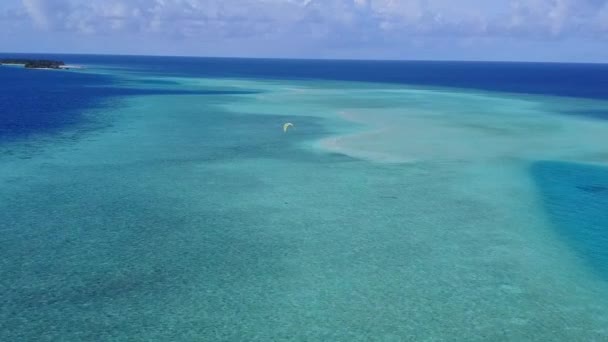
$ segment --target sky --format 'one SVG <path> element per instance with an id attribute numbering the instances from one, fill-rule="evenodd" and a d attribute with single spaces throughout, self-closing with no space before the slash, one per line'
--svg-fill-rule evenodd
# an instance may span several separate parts
<path id="1" fill-rule="evenodd" d="M 159 55 L 302 58 L 436 60 L 480 60 L 578 62 L 608 62 L 608 0 L 1 0 L 0 8 L 0 52 L 85 53 Z"/>

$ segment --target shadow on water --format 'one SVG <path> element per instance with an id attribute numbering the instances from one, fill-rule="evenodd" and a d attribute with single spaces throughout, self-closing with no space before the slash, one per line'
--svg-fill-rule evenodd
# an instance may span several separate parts
<path id="1" fill-rule="evenodd" d="M 601 276 L 608 280 L 608 168 L 591 165 L 563 162 L 544 161 L 533 164 L 532 173 L 543 197 L 544 204 L 557 231 Z"/>

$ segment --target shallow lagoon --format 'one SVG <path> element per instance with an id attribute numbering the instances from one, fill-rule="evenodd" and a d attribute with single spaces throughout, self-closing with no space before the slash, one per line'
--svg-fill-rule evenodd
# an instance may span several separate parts
<path id="1" fill-rule="evenodd" d="M 0 183 L 1 277 L 0 336 L 2 340 L 362 340 L 600 340 L 608 337 L 608 277 L 605 272 L 606 216 L 606 183 L 608 122 L 584 113 L 601 113 L 608 105 L 602 101 L 357 82 L 192 78 L 121 73 L 121 86 L 158 90 L 109 98 L 106 106 L 86 111 L 84 123 L 51 135 L 42 134 L 0 144 Z M 289 120 L 297 126 L 284 135 L 281 125 Z M 208 90 L 237 91 L 228 94 Z"/>

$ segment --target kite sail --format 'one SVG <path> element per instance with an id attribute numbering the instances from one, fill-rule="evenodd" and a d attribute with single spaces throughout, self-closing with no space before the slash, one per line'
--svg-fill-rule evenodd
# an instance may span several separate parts
<path id="1" fill-rule="evenodd" d="M 291 123 L 285 123 L 283 126 L 283 128 L 284 132 L 288 132 L 287 131 L 290 127 L 294 127 L 295 126 Z"/>

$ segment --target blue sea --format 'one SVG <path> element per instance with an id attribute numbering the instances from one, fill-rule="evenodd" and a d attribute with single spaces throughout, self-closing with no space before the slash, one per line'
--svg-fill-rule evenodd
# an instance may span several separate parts
<path id="1" fill-rule="evenodd" d="M 0 341 L 608 341 L 608 64 L 300 60 L 71 55 L 27 55 L 61 60 L 79 67 L 68 70 L 33 70 L 0 65 Z"/>

